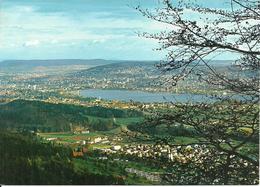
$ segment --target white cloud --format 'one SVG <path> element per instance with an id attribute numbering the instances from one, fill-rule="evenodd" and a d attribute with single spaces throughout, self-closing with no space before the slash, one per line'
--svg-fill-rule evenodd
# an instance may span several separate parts
<path id="1" fill-rule="evenodd" d="M 29 40 L 31 41 L 26 41 L 24 44 L 24 46 L 29 47 L 37 46 L 41 43 L 40 42 L 39 40 Z"/>
<path id="2" fill-rule="evenodd" d="M 62 50 L 66 51 L 72 47 L 83 47 L 84 49 L 88 46 L 93 48 L 93 51 L 97 46 L 97 51 L 101 51 L 102 49 L 111 51 L 115 50 L 123 49 L 127 51 L 127 49 L 132 50 L 136 53 L 136 49 L 141 49 L 137 51 L 141 54 L 142 48 L 145 52 L 144 46 L 152 50 L 153 46 L 148 42 L 137 36 L 136 31 L 144 31 L 151 32 L 163 30 L 165 26 L 159 23 L 149 21 L 140 15 L 140 19 L 131 19 L 119 17 L 109 17 L 111 13 L 100 12 L 103 15 L 107 15 L 108 17 L 100 16 L 99 17 L 98 13 L 92 14 L 77 15 L 76 17 L 66 15 L 66 13 L 50 13 L 38 12 L 35 7 L 25 6 L 12 6 L 14 7 L 4 8 L 1 13 L 0 28 L 0 42 L 1 50 L 0 55 L 5 53 L 5 51 L 12 51 L 14 55 L 15 51 L 25 51 L 29 46 L 32 50 L 28 51 L 28 53 L 36 54 L 33 50 L 37 50 L 39 54 L 50 53 L 52 52 L 48 49 L 53 49 L 53 51 L 61 51 L 60 54 L 62 54 Z M 143 40 L 144 43 L 140 42 Z"/>
<path id="3" fill-rule="evenodd" d="M 29 13 L 35 11 L 35 8 L 31 6 L 16 6 L 15 9 L 20 12 L 25 12 Z"/>

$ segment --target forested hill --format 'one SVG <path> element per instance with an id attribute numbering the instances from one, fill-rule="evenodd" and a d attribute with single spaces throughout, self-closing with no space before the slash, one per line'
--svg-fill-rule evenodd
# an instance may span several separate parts
<path id="1" fill-rule="evenodd" d="M 78 172 L 73 163 L 72 156 L 70 148 L 63 147 L 52 144 L 51 143 L 47 144 L 40 143 L 36 138 L 29 134 L 12 133 L 3 131 L 5 132 L 0 132 L 0 184 L 13 185 L 33 185 L 56 185 L 60 184 L 64 185 L 81 184 L 87 185 L 88 184 L 123 184 L 123 181 L 115 176 L 109 174 L 105 175 L 96 174 L 85 171 Z"/>
<path id="2" fill-rule="evenodd" d="M 134 117 L 141 116 L 143 113 L 133 110 L 124 110 L 118 109 L 108 108 L 97 106 L 89 107 L 79 106 L 68 104 L 54 104 L 38 101 L 18 100 L 13 101 L 4 105 L 0 105 L 0 119 L 1 117 L 0 126 L 2 128 L 8 129 L 31 130 L 39 130 L 42 132 L 69 131 L 71 130 L 71 125 L 85 127 L 91 130 L 109 130 L 117 127 L 118 126 L 110 121 L 114 117 L 119 118 L 130 117 Z M 89 120 L 89 116 L 101 117 L 105 119 L 102 121 L 94 122 Z M 97 123 L 99 124 L 92 124 Z"/>

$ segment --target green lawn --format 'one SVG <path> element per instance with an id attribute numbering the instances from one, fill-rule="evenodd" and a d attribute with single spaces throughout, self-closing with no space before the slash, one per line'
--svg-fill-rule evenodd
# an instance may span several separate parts
<path id="1" fill-rule="evenodd" d="M 86 139 L 95 137 L 99 136 L 103 134 L 96 133 L 92 132 L 94 133 L 85 134 L 81 134 L 65 133 L 40 133 L 39 136 L 45 138 L 58 138 L 58 143 L 75 143 L 80 140 L 88 140 Z"/>

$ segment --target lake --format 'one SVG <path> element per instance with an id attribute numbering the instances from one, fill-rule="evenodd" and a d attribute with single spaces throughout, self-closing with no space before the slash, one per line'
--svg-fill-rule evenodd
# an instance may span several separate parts
<path id="1" fill-rule="evenodd" d="M 125 90 L 121 90 L 91 89 L 87 89 L 85 90 L 80 91 L 80 95 L 86 97 L 93 97 L 101 99 L 109 100 L 130 101 L 149 103 L 152 102 L 175 102 L 173 103 L 180 102 L 190 102 L 188 101 L 195 102 L 209 102 L 213 100 L 204 95 L 194 94 L 182 94 L 164 93 L 160 92 L 158 93 L 154 93 L 141 91 Z"/>

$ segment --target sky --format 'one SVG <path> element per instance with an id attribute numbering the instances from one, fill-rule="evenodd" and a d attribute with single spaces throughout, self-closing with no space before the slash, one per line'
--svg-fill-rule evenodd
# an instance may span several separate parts
<path id="1" fill-rule="evenodd" d="M 159 6 L 160 0 L 0 0 L 0 60 L 13 59 L 96 59 L 127 60 L 159 60 L 163 58 L 165 53 L 154 50 L 159 46 L 157 41 L 143 38 L 138 36 L 137 32 L 158 32 L 166 29 L 166 25 L 155 22 L 144 17 L 137 11 L 133 8 L 139 5 L 145 8 L 152 9 Z M 220 1 L 212 0 L 208 0 L 203 3 L 211 7 L 221 7 L 225 6 Z"/>

